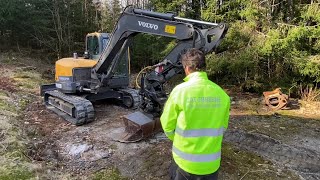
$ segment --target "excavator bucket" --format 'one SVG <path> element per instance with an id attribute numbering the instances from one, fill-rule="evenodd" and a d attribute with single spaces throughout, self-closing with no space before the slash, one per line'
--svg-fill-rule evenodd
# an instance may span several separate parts
<path id="1" fill-rule="evenodd" d="M 139 111 L 132 113 L 123 117 L 123 121 L 125 126 L 125 131 L 123 135 L 118 141 L 127 143 L 130 142 L 136 142 L 146 138 L 162 130 L 159 117 L 154 119 L 154 118 L 147 115 Z"/>

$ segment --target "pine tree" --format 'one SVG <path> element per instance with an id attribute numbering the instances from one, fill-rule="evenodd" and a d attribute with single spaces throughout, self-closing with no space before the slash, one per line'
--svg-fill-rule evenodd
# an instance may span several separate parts
<path id="1" fill-rule="evenodd" d="M 102 31 L 107 32 L 112 32 L 113 29 L 120 15 L 122 10 L 120 5 L 120 1 L 118 0 L 112 0 L 110 5 L 107 1 L 105 4 L 105 9 L 103 10 L 102 27 Z"/>

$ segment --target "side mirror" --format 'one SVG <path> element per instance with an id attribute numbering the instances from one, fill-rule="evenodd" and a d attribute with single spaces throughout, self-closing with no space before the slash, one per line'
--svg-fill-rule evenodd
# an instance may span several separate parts
<path id="1" fill-rule="evenodd" d="M 89 59 L 90 57 L 89 53 L 90 52 L 86 51 L 84 53 L 84 59 Z"/>

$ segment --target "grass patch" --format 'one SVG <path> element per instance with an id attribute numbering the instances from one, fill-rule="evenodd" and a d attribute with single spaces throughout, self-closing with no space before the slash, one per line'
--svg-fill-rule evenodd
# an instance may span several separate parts
<path id="1" fill-rule="evenodd" d="M 20 111 L 24 111 L 26 108 L 31 102 L 30 98 L 32 97 L 27 97 L 29 98 L 24 98 L 19 100 L 19 107 Z"/>
<path id="2" fill-rule="evenodd" d="M 2 54 L 0 57 L 0 62 L 4 64 L 13 64 L 15 61 L 17 59 L 10 54 Z"/>
<path id="3" fill-rule="evenodd" d="M 8 97 L 7 93 L 5 91 L 1 90 L 0 91 L 0 99 L 4 99 Z"/>
<path id="4" fill-rule="evenodd" d="M 36 71 L 23 71 L 19 70 L 17 71 L 16 71 L 13 78 L 16 82 L 18 86 L 24 89 L 35 89 L 37 88 L 42 84 L 46 82 L 42 79 L 41 74 Z"/>
<path id="5" fill-rule="evenodd" d="M 239 110 L 243 113 L 249 115 L 254 115 L 258 114 L 258 112 L 264 105 L 261 99 L 259 98 L 253 98 L 249 99 L 244 99 L 236 100 L 236 104 L 232 105 L 232 108 L 235 109 Z"/>
<path id="6" fill-rule="evenodd" d="M 1 111 L 5 111 L 9 112 L 10 115 L 14 115 L 15 116 L 17 112 L 17 108 L 11 101 L 11 103 L 6 100 L 0 98 L 0 109 Z M 4 114 L 2 113 L 0 113 L 0 114 Z M 5 114 L 7 114 L 6 112 Z"/>
<path id="7" fill-rule="evenodd" d="M 34 176 L 33 172 L 28 169 L 25 165 L 17 164 L 6 164 L 8 165 L 2 164 L 0 168 L 0 180 L 25 180 L 33 178 Z"/>
<path id="8" fill-rule="evenodd" d="M 7 96 L 0 95 L 0 111 L 3 111 L 0 114 L 0 133 L 1 137 L 0 142 L 0 180 L 19 179 L 30 179 L 34 177 L 34 173 L 32 169 L 31 170 L 32 165 L 29 160 L 25 155 L 26 149 L 25 142 L 28 141 L 24 138 L 26 137 L 21 129 L 18 116 L 20 108 L 21 102 L 20 104 L 21 98 L 13 99 L 13 95 L 8 96 L 9 92 L 0 91 Z"/>
<path id="9" fill-rule="evenodd" d="M 122 176 L 121 175 L 118 169 L 114 168 L 107 168 L 109 169 L 104 169 L 97 172 L 92 175 L 92 179 L 95 180 L 126 180 L 129 179 Z"/>
<path id="10" fill-rule="evenodd" d="M 113 150 L 117 150 L 118 148 L 116 144 L 112 144 L 108 147 Z"/>
<path id="11" fill-rule="evenodd" d="M 256 115 L 252 116 L 248 115 L 244 115 L 242 116 L 235 116 L 236 120 L 233 125 L 240 129 L 244 130 L 248 132 L 265 134 L 273 138 L 282 140 L 293 135 L 298 134 L 304 131 L 305 128 L 308 127 L 308 122 L 314 122 L 306 119 L 298 119 L 290 116 L 268 115 L 262 115 L 258 116 Z"/>
<path id="12" fill-rule="evenodd" d="M 263 179 L 267 180 L 282 179 L 299 179 L 297 176 L 288 171 L 279 170 L 273 166 L 273 164 L 269 161 L 265 160 L 261 157 L 253 153 L 245 151 L 240 151 L 234 147 L 230 144 L 224 143 L 222 147 L 222 161 L 221 168 L 223 179 Z"/>
<path id="13" fill-rule="evenodd" d="M 29 159 L 22 153 L 26 151 L 22 132 L 15 126 L 15 119 L 11 117 L 0 115 L 0 121 L 1 127 L 0 127 L 2 138 L 0 142 L 0 180 L 17 179 L 29 179 L 34 176 L 34 172 L 27 167 L 30 167 Z"/>
<path id="14" fill-rule="evenodd" d="M 0 89 L 0 180 L 23 179 L 72 179 L 70 178 L 60 178 L 65 176 L 59 171 L 56 172 L 46 171 L 48 164 L 45 168 L 35 162 L 31 162 L 30 157 L 27 157 L 27 153 L 28 149 L 27 144 L 31 142 L 25 130 L 31 128 L 24 125 L 24 110 L 30 102 L 33 102 L 35 98 L 34 94 L 35 90 L 39 88 L 39 85 L 47 82 L 42 77 L 41 72 L 36 71 L 38 70 L 42 71 L 51 65 L 45 64 L 41 60 L 29 58 L 20 53 L 9 52 L 0 54 L 0 62 L 1 70 L 6 73 L 0 79 L 1 88 Z M 30 64 L 34 66 L 27 66 Z"/>

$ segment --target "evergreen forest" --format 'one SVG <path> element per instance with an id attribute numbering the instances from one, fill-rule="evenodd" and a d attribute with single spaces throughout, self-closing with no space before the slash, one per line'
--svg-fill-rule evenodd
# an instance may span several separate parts
<path id="1" fill-rule="evenodd" d="M 207 71 L 211 79 L 221 85 L 238 87 L 241 91 L 260 92 L 279 87 L 295 96 L 301 97 L 311 95 L 318 91 L 318 85 L 320 78 L 320 0 L 314 0 L 139 0 L 129 0 L 125 1 L 115 0 L 104 1 L 92 0 L 0 0 L 0 52 L 25 49 L 38 53 L 54 62 L 59 58 L 71 56 L 73 52 L 83 52 L 85 35 L 90 32 L 111 32 L 121 12 L 127 5 L 159 12 L 170 12 L 182 17 L 219 23 L 227 23 L 229 27 L 227 35 L 219 47 L 218 52 L 207 55 Z M 146 66 L 160 61 L 175 43 L 173 40 L 160 37 L 142 34 L 135 37 L 132 46 L 132 67 L 137 71 Z"/>

